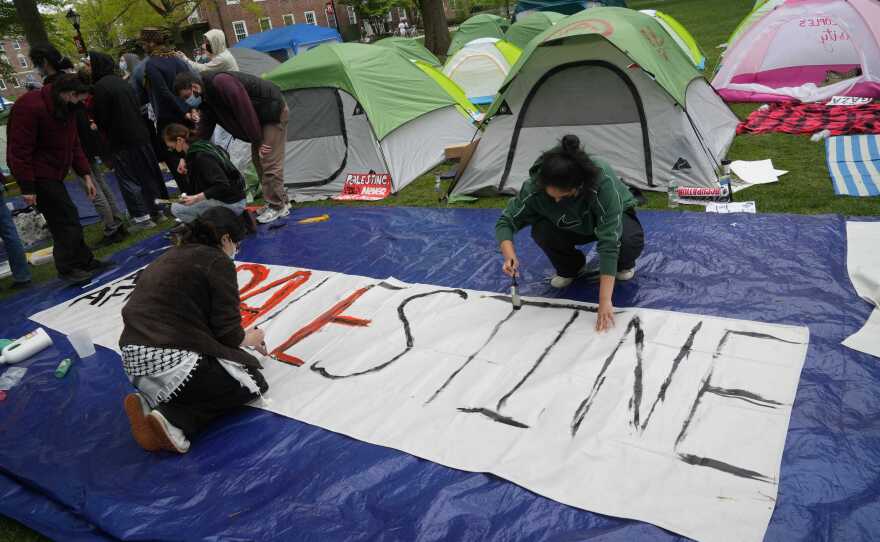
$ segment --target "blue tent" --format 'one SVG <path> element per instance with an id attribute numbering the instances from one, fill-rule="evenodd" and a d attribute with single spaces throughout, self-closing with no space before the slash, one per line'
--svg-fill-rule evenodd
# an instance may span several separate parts
<path id="1" fill-rule="evenodd" d="M 515 18 L 524 12 L 533 11 L 552 11 L 566 15 L 570 15 L 587 8 L 602 6 L 627 7 L 625 0 L 518 0 L 515 10 Z"/>
<path id="2" fill-rule="evenodd" d="M 291 57 L 322 43 L 343 41 L 338 31 L 334 29 L 308 24 L 294 24 L 254 34 L 235 44 L 235 48 L 244 47 L 267 53 L 282 62 Z"/>

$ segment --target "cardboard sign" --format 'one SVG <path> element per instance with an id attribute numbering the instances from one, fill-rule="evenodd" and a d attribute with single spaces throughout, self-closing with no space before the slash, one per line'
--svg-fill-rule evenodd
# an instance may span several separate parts
<path id="1" fill-rule="evenodd" d="M 342 191 L 339 195 L 334 196 L 333 199 L 340 200 L 380 200 L 385 198 L 391 194 L 392 188 L 392 183 L 390 174 L 386 173 L 355 173 L 348 174 Z"/>
<path id="2" fill-rule="evenodd" d="M 874 98 L 866 97 L 835 96 L 825 105 L 834 106 L 854 106 L 870 104 Z"/>

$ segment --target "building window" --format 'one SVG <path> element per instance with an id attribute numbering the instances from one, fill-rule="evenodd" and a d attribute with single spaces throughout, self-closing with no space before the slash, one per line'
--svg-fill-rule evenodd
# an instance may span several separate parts
<path id="1" fill-rule="evenodd" d="M 325 8 L 325 15 L 327 19 L 328 26 L 332 28 L 336 28 L 337 26 L 335 14 L 332 11 L 332 9 L 329 4 Z"/>
<path id="2" fill-rule="evenodd" d="M 245 21 L 235 21 L 231 24 L 236 37 L 236 41 L 240 41 L 248 36 L 248 34 Z"/>
<path id="3" fill-rule="evenodd" d="M 17 77 L 13 77 L 13 84 L 14 88 L 19 88 L 21 87 L 21 83 L 19 79 Z"/>
<path id="4" fill-rule="evenodd" d="M 2 79 L 0 79 L 0 90 L 7 90 L 7 86 L 4 80 Z"/>
<path id="5" fill-rule="evenodd" d="M 18 57 L 20 67 L 25 68 L 29 68 L 26 56 L 20 55 Z"/>
<path id="6" fill-rule="evenodd" d="M 20 40 L 16 39 L 14 39 L 12 43 L 13 45 L 13 49 L 18 50 L 22 49 L 21 48 L 21 45 Z"/>
<path id="7" fill-rule="evenodd" d="M 261 32 L 262 31 L 271 30 L 272 28 L 271 18 L 269 17 L 264 17 L 259 19 L 259 24 Z"/>
<path id="8" fill-rule="evenodd" d="M 229 5 L 236 4 L 240 4 L 240 0 L 226 0 L 226 4 Z"/>
<path id="9" fill-rule="evenodd" d="M 284 14 L 282 18 L 283 18 L 283 24 L 286 26 L 295 24 L 295 19 L 293 14 Z"/>
<path id="10" fill-rule="evenodd" d="M 404 8 L 400 7 L 397 8 L 398 12 L 398 18 L 401 20 L 407 20 L 407 16 L 406 11 Z"/>
<path id="11" fill-rule="evenodd" d="M 393 15 L 391 11 L 389 11 L 386 15 L 386 21 L 389 23 L 393 22 Z"/>
<path id="12" fill-rule="evenodd" d="M 348 18 L 351 25 L 357 24 L 357 20 L 356 13 L 355 9 L 350 5 L 346 5 Z"/>
<path id="13" fill-rule="evenodd" d="M 305 20 L 307 24 L 317 25 L 317 21 L 316 19 L 315 12 L 313 11 L 306 11 L 304 14 Z"/>

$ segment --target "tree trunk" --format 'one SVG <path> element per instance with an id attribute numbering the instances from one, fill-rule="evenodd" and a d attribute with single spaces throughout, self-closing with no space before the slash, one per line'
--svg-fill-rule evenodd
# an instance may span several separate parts
<path id="1" fill-rule="evenodd" d="M 422 16 L 425 33 L 425 47 L 438 56 L 445 55 L 450 44 L 450 37 L 448 29 L 447 21 L 442 0 L 421 0 L 421 6 Z"/>
<path id="2" fill-rule="evenodd" d="M 36 0 L 13 0 L 21 27 L 23 28 L 25 36 L 29 44 L 33 45 L 37 43 L 49 41 L 47 33 L 41 16 L 37 8 L 37 4 Z"/>

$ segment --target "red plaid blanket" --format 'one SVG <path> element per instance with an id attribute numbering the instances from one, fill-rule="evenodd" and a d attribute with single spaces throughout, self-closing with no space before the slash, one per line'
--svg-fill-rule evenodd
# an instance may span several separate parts
<path id="1" fill-rule="evenodd" d="M 832 136 L 853 134 L 880 133 L 880 102 L 857 106 L 828 106 L 818 103 L 780 103 L 771 105 L 767 108 L 752 112 L 747 119 L 738 125 L 736 134 L 779 132 L 794 134 L 812 134 L 826 129 L 830 130 Z"/>

